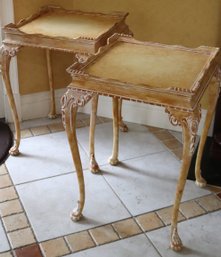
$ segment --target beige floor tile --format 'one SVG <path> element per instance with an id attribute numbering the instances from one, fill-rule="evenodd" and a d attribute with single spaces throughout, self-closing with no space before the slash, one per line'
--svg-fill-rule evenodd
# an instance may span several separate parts
<path id="1" fill-rule="evenodd" d="M 208 195 L 210 196 L 205 196 L 196 200 L 206 211 L 214 211 L 220 209 L 221 209 L 221 200 L 214 195 Z"/>
<path id="2" fill-rule="evenodd" d="M 56 239 L 48 241 L 41 243 L 41 247 L 45 255 L 45 257 L 57 257 L 65 255 L 70 253 L 70 250 L 69 250 L 65 241 L 63 238 L 60 238 Z"/>
<path id="3" fill-rule="evenodd" d="M 175 138 L 166 130 L 164 130 L 162 131 L 156 132 L 154 133 L 156 137 L 162 141 L 165 140 L 171 140 Z"/>
<path id="4" fill-rule="evenodd" d="M 81 232 L 77 233 L 67 236 L 66 239 L 72 251 L 74 252 L 90 248 L 95 246 L 95 244 L 92 239 L 88 232 L 86 231 Z"/>
<path id="5" fill-rule="evenodd" d="M 1 189 L 0 190 L 0 203 L 6 201 L 10 200 L 18 198 L 17 197 L 17 195 L 15 190 L 14 187 L 9 187 Z"/>
<path id="6" fill-rule="evenodd" d="M 13 248 L 15 248 L 27 245 L 34 243 L 35 243 L 35 239 L 31 229 L 30 228 L 27 228 L 23 229 L 8 233 L 9 240 Z"/>
<path id="7" fill-rule="evenodd" d="M 97 245 L 99 245 L 111 242 L 119 239 L 117 234 L 116 233 L 113 229 L 111 225 L 107 225 L 98 228 L 92 229 L 91 228 L 90 233 L 92 236 Z"/>
<path id="8" fill-rule="evenodd" d="M 42 135 L 47 134 L 51 133 L 50 132 L 49 128 L 46 126 L 41 126 L 39 127 L 31 128 L 31 131 L 34 136 Z"/>
<path id="9" fill-rule="evenodd" d="M 181 203 L 180 208 L 181 213 L 187 218 L 190 218 L 198 216 L 206 213 L 196 202 L 192 201 L 188 201 L 188 202 Z"/>
<path id="10" fill-rule="evenodd" d="M 159 133 L 167 130 L 161 128 L 149 126 L 146 126 L 150 132 L 151 132 L 155 134 L 155 133 Z"/>
<path id="11" fill-rule="evenodd" d="M 22 207 L 19 200 L 16 199 L 16 200 L 7 201 L 2 203 L 0 203 L 0 213 L 2 217 L 18 213 L 23 211 Z"/>
<path id="12" fill-rule="evenodd" d="M 85 127 L 90 125 L 90 118 L 86 118 L 88 119 L 83 119 L 78 121 L 80 122 L 85 125 L 83 126 Z"/>
<path id="13" fill-rule="evenodd" d="M 87 126 L 82 120 L 77 120 L 76 123 L 76 128 L 79 128 Z"/>
<path id="14" fill-rule="evenodd" d="M 136 219 L 139 224 L 145 232 L 147 231 L 151 231 L 151 230 L 159 228 L 164 226 L 164 225 L 157 215 L 153 212 L 145 214 L 136 217 Z"/>
<path id="15" fill-rule="evenodd" d="M 103 117 L 99 117 L 99 118 L 102 123 L 111 122 L 112 122 L 112 119 L 110 118 Z"/>
<path id="16" fill-rule="evenodd" d="M 52 124 L 48 125 L 49 128 L 52 133 L 62 131 L 64 131 L 64 127 L 62 123 L 54 123 L 56 124 Z"/>
<path id="17" fill-rule="evenodd" d="M 0 188 L 3 188 L 8 187 L 12 185 L 12 182 L 8 174 L 7 174 L 0 176 Z"/>
<path id="18" fill-rule="evenodd" d="M 174 154 L 179 160 L 182 160 L 183 149 L 182 145 L 180 148 L 172 149 L 171 150 Z"/>
<path id="19" fill-rule="evenodd" d="M 167 140 L 163 140 L 164 145 L 166 146 L 171 150 L 178 149 L 176 148 L 180 149 L 182 146 L 182 145 L 178 140 L 174 138 L 174 139 Z"/>
<path id="20" fill-rule="evenodd" d="M 131 218 L 132 219 L 129 219 L 117 222 L 113 224 L 112 224 L 115 230 L 118 234 L 120 238 L 124 238 L 139 234 L 139 233 L 143 232 L 141 230 L 135 221 Z"/>
<path id="21" fill-rule="evenodd" d="M 30 129 L 23 129 L 25 130 L 21 130 L 21 138 L 28 138 L 33 136 L 33 134 L 32 134 Z"/>
<path id="22" fill-rule="evenodd" d="M 4 252 L 6 253 L 0 253 L 0 257 L 13 257 L 12 253 L 8 252 Z"/>
<path id="23" fill-rule="evenodd" d="M 221 192 L 221 187 L 211 185 L 207 185 L 206 188 L 207 189 L 214 193 L 218 193 Z"/>
<path id="24" fill-rule="evenodd" d="M 2 164 L 1 166 L 0 164 L 0 175 L 3 175 L 8 173 L 7 169 L 5 165 L 6 164 Z"/>
<path id="25" fill-rule="evenodd" d="M 4 217 L 3 220 L 4 225 L 7 232 L 10 232 L 16 230 L 25 228 L 29 226 L 27 218 L 25 214 L 23 213 L 18 213 L 20 214 L 16 214 L 9 216 Z"/>
<path id="26" fill-rule="evenodd" d="M 162 209 L 158 211 L 157 212 L 158 215 L 164 223 L 166 225 L 170 225 L 171 223 L 172 211 L 172 207 L 168 207 L 163 209 Z M 186 220 L 185 219 L 185 218 L 179 211 L 178 217 L 178 221 Z"/>

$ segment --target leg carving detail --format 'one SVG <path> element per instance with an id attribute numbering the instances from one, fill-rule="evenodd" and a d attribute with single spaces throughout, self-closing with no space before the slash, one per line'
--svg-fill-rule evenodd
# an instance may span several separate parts
<path id="1" fill-rule="evenodd" d="M 180 238 L 178 234 L 177 224 L 178 220 L 178 212 L 185 185 L 187 176 L 194 151 L 196 135 L 198 128 L 199 121 L 201 116 L 200 107 L 198 106 L 193 112 L 189 112 L 179 111 L 171 108 L 167 108 L 166 111 L 169 115 L 170 122 L 174 125 L 178 125 L 182 126 L 183 134 L 183 141 L 184 145 L 183 148 L 183 156 L 181 168 L 179 177 L 176 190 L 176 195 L 174 204 L 173 209 L 171 227 L 171 239 L 170 246 L 173 250 L 177 251 L 181 250 L 183 246 Z"/>
<path id="2" fill-rule="evenodd" d="M 78 221 L 82 217 L 82 213 L 85 201 L 85 192 L 84 179 L 81 161 L 79 151 L 76 134 L 76 118 L 78 106 L 83 106 L 93 97 L 93 93 L 74 89 L 75 88 L 68 87 L 67 92 L 63 96 L 61 100 L 62 121 L 66 131 L 71 152 L 77 175 L 79 190 L 79 199 L 77 202 L 77 207 L 72 211 L 71 217 L 74 221 Z"/>
<path id="3" fill-rule="evenodd" d="M 15 134 L 14 143 L 10 150 L 9 149 L 9 154 L 15 156 L 19 155 L 19 148 L 21 135 L 20 134 L 20 127 L 18 115 L 16 106 L 12 90 L 9 73 L 10 65 L 11 58 L 15 56 L 19 50 L 21 46 L 7 45 L 2 45 L 0 49 L 0 52 L 2 56 L 2 73 L 5 86 L 7 95 L 8 97 L 9 103 L 12 113 L 15 129 Z"/>
<path id="4" fill-rule="evenodd" d="M 119 99 L 117 97 L 113 97 L 113 146 L 112 155 L 109 159 L 109 163 L 112 165 L 117 165 L 119 161 L 118 158 L 119 139 L 119 111 L 118 107 Z"/>
<path id="5" fill-rule="evenodd" d="M 99 171 L 99 167 L 95 158 L 94 140 L 95 133 L 96 121 L 97 108 L 98 102 L 98 95 L 95 95 L 92 99 L 92 110 L 90 120 L 90 132 L 89 141 L 90 159 L 90 169 L 92 173 L 98 173 Z"/>

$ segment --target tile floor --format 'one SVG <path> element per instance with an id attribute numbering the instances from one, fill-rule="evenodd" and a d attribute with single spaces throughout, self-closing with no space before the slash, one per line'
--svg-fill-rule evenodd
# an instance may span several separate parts
<path id="1" fill-rule="evenodd" d="M 92 175 L 88 169 L 88 134 L 89 116 L 84 114 L 78 114 L 77 132 L 80 151 L 84 170 L 86 189 L 86 200 L 83 219 L 77 223 L 70 220 L 70 214 L 77 199 L 77 186 L 76 175 L 64 129 L 59 119 L 50 122 L 46 119 L 24 122 L 22 128 L 21 154 L 17 157 L 10 157 L 4 165 L 0 166 L 0 257 L 57 257 L 61 256 L 74 257 L 110 257 L 115 256 L 120 257 L 169 256 L 220 257 L 221 232 L 221 188 L 209 186 L 204 189 L 197 188 L 193 181 L 187 181 L 179 215 L 179 229 L 185 248 L 181 253 L 175 253 L 169 249 L 169 227 L 173 200 L 174 200 L 176 183 L 179 173 L 180 161 L 182 153 L 182 142 L 180 134 L 161 129 L 129 123 L 129 133 L 120 133 L 120 164 L 114 167 L 109 165 L 107 161 L 111 153 L 112 141 L 112 125 L 111 120 L 101 117 L 97 117 L 96 138 L 96 155 L 102 171 L 99 175 Z"/>

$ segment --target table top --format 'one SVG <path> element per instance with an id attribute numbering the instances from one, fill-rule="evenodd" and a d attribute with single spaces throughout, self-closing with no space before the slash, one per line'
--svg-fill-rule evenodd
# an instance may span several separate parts
<path id="1" fill-rule="evenodd" d="M 96 39 L 101 35 L 105 33 L 111 28 L 119 21 L 119 17 L 115 16 L 105 16 L 103 15 L 99 16 L 92 13 L 90 14 L 85 14 L 81 12 L 69 12 L 59 11 L 48 12 L 21 26 L 19 26 L 19 30 L 27 34 L 39 34 L 44 35 L 50 37 L 63 37 L 71 39 L 83 38 L 87 38 Z"/>
<path id="2" fill-rule="evenodd" d="M 89 60 L 86 64 L 74 64 L 67 70 L 72 74 L 73 80 L 73 86 L 81 87 L 98 91 L 104 94 L 116 94 L 129 99 L 152 103 L 176 105 L 183 108 L 192 109 L 200 99 L 209 81 L 218 67 L 219 49 L 210 47 L 201 47 L 193 49 L 187 48 L 180 46 L 172 46 L 146 42 L 141 42 L 129 37 L 124 37 L 117 35 L 118 39 L 111 42 L 94 57 Z"/>
<path id="3" fill-rule="evenodd" d="M 41 8 L 38 12 L 22 20 L 17 24 L 9 24 L 4 27 L 5 37 L 4 42 L 25 45 L 44 47 L 49 48 L 49 47 L 54 48 L 58 47 L 73 51 L 76 47 L 78 51 L 78 44 L 82 48 L 80 52 L 89 52 L 87 51 L 97 52 L 98 48 L 106 43 L 107 38 L 116 32 L 122 33 L 129 29 L 125 23 L 125 19 L 128 13 L 120 12 L 115 12 L 107 14 L 102 13 L 86 12 L 75 10 L 66 10 L 57 6 L 46 6 Z M 70 42 L 70 46 L 64 45 Z"/>

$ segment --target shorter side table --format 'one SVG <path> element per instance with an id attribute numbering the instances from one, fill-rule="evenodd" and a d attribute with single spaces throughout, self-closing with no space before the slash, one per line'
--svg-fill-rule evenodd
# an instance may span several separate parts
<path id="1" fill-rule="evenodd" d="M 103 47 L 97 55 L 91 57 L 84 64 L 80 63 L 76 63 L 69 67 L 68 71 L 72 77 L 72 82 L 68 87 L 67 91 L 62 98 L 62 116 L 78 178 L 80 195 L 77 207 L 72 214 L 73 220 L 78 220 L 81 218 L 85 200 L 85 188 L 81 162 L 77 143 L 75 122 L 77 110 L 79 106 L 83 106 L 92 99 L 99 95 L 110 96 L 113 100 L 113 130 L 114 138 L 112 155 L 109 160 L 110 164 L 117 165 L 118 161 L 118 144 L 119 130 L 118 99 L 120 98 L 164 107 L 169 116 L 169 120 L 173 125 L 182 127 L 183 133 L 183 155 L 181 168 L 176 191 L 176 195 L 173 210 L 171 226 L 171 240 L 170 244 L 171 248 L 178 251 L 182 249 L 182 242 L 178 234 L 177 226 L 178 212 L 191 160 L 195 147 L 195 143 L 196 135 L 201 116 L 200 101 L 206 89 L 209 89 L 210 104 L 207 115 L 199 149 L 198 163 L 200 163 L 201 157 L 201 152 L 204 146 L 205 140 L 215 107 L 219 90 L 219 82 L 209 83 L 215 75 L 219 81 L 218 75 L 219 65 L 219 49 L 210 47 L 201 47 L 194 49 L 187 48 L 179 46 L 172 46 L 138 41 L 132 38 L 115 35 L 110 38 L 107 46 Z M 201 176 L 200 169 L 196 169 L 196 185 L 203 186 L 207 183 Z"/>

